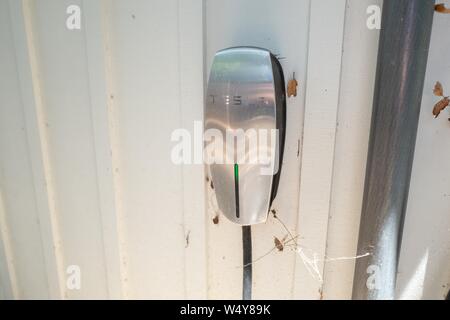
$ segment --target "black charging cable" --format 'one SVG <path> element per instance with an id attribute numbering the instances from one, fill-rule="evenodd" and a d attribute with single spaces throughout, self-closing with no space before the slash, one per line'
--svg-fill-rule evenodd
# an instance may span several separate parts
<path id="1" fill-rule="evenodd" d="M 252 296 L 252 247 L 251 230 L 251 226 L 243 226 L 242 229 L 243 254 L 243 289 L 242 294 L 243 300 L 251 300 Z"/>

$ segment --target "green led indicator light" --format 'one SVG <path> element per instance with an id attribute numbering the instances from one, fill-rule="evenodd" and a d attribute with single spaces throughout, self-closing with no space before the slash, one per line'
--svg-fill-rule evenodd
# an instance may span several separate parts
<path id="1" fill-rule="evenodd" d="M 235 194 L 235 198 L 236 204 L 235 202 L 236 212 L 236 217 L 238 218 L 240 217 L 240 213 L 239 194 L 239 169 L 238 164 L 234 164 L 234 170 Z"/>

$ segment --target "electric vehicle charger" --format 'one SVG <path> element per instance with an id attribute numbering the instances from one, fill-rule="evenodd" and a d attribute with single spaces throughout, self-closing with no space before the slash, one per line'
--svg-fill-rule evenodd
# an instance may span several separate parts
<path id="1" fill-rule="evenodd" d="M 280 62 L 271 52 L 265 49 L 253 47 L 235 47 L 222 50 L 216 53 L 210 72 L 204 115 L 204 122 L 205 135 L 226 137 L 226 144 L 219 143 L 215 140 L 205 144 L 206 154 L 223 155 L 223 159 L 209 159 L 209 172 L 214 183 L 217 201 L 220 211 L 231 221 L 242 226 L 243 258 L 243 300 L 250 300 L 252 295 L 252 249 L 251 226 L 266 221 L 273 201 L 277 193 L 283 157 L 286 131 L 286 100 L 284 76 Z M 260 158 L 263 152 L 264 161 Z"/>

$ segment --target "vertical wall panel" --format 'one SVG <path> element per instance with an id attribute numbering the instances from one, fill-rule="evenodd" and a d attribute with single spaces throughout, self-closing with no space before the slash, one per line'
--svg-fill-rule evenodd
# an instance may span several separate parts
<path id="1" fill-rule="evenodd" d="M 86 54 L 88 70 L 89 93 L 95 151 L 96 168 L 99 200 L 102 223 L 103 247 L 104 247 L 106 274 L 109 298 L 114 299 L 126 298 L 128 293 L 127 270 L 126 266 L 127 262 L 123 230 L 123 212 L 120 200 L 121 200 L 120 190 L 116 172 L 118 155 L 116 127 L 114 121 L 115 110 L 114 99 L 110 99 L 112 90 L 110 66 L 109 31 L 106 22 L 109 13 L 107 4 L 103 1 L 83 1 L 84 25 L 86 45 Z"/>
<path id="2" fill-rule="evenodd" d="M 21 112 L 20 95 L 18 88 L 17 72 L 12 35 L 10 26 L 9 7 L 7 1 L 2 1 L 0 4 L 0 41 L 1 45 L 0 50 L 0 145 L 1 149 L 0 156 L 0 299 L 11 299 L 20 297 L 17 286 L 14 263 L 14 253 L 11 240 L 10 227 L 10 223 L 7 218 L 5 198 L 5 190 L 10 179 L 5 179 L 5 170 L 12 170 L 16 171 L 12 166 L 11 155 L 5 153 L 13 148 L 12 137 L 13 133 L 20 133 L 20 126 L 23 126 L 23 117 Z M 21 153 L 26 155 L 26 141 L 24 132 L 21 132 L 21 139 L 17 139 L 17 145 L 21 145 Z M 28 194 L 33 200 L 31 189 Z M 37 225 L 30 223 L 37 231 Z M 30 170 L 28 170 L 28 178 L 30 177 Z M 13 112 L 15 106 L 17 111 Z M 45 277 L 44 273 L 40 274 Z M 6 125 L 9 123 L 13 125 Z"/>
<path id="3" fill-rule="evenodd" d="M 194 247 L 201 251 L 203 239 L 202 222 L 203 218 L 202 203 L 197 196 L 188 200 L 192 188 L 200 192 L 203 184 L 194 185 L 202 180 L 201 170 L 194 170 L 201 175 L 188 178 L 190 173 L 172 162 L 170 157 L 173 144 L 170 140 L 171 133 L 185 124 L 193 125 L 188 119 L 200 114 L 203 93 L 197 89 L 203 85 L 201 59 L 201 45 L 202 33 L 198 25 L 188 26 L 185 21 L 191 9 L 198 24 L 202 18 L 201 6 L 193 1 L 192 8 L 185 4 L 180 5 L 178 1 L 112 1 L 109 21 L 114 89 L 111 95 L 117 103 L 118 145 L 120 162 L 117 169 L 119 173 L 124 214 L 129 273 L 130 297 L 139 298 L 182 298 L 191 293 L 193 284 L 186 285 L 188 269 L 192 272 L 192 261 L 186 249 L 187 237 Z M 180 98 L 180 83 L 183 87 L 183 94 L 190 93 Z M 194 226 L 183 225 L 190 216 L 193 220 L 188 222 Z M 189 116 L 182 119 L 180 108 Z M 200 271 L 204 270 L 200 263 L 204 259 L 199 259 Z M 184 204 L 189 205 L 195 205 L 185 210 Z M 183 181 L 195 183 L 184 186 Z M 187 64 L 180 67 L 180 60 Z M 189 75 L 189 69 L 196 73 Z M 194 93 L 188 88 L 194 88 Z"/>
<path id="4" fill-rule="evenodd" d="M 202 0 L 178 0 L 178 21 L 179 43 L 178 49 L 179 87 L 179 110 L 181 118 L 181 127 L 186 128 L 194 137 L 194 120 L 201 126 L 203 119 L 203 102 L 204 92 L 203 88 L 204 78 L 204 46 L 203 42 L 204 14 L 204 4 Z M 185 247 L 185 298 L 192 299 L 207 299 L 207 273 L 206 240 L 205 189 L 203 188 L 205 179 L 204 168 L 202 164 L 188 165 L 183 165 L 182 181 L 183 187 L 183 204 Z"/>
<path id="5" fill-rule="evenodd" d="M 35 48 L 36 69 L 41 86 L 42 109 L 41 116 L 42 134 L 48 137 L 48 149 L 42 151 L 48 159 L 53 180 L 55 209 L 58 219 L 64 258 L 63 273 L 70 266 L 75 265 L 81 269 L 81 290 L 67 288 L 67 298 L 103 298 L 107 296 L 106 277 L 97 187 L 95 160 L 89 92 L 85 42 L 83 29 L 69 30 L 66 26 L 66 8 L 72 4 L 80 5 L 80 2 L 66 1 L 40 1 L 38 2 L 28 2 L 30 27 L 34 34 L 31 41 Z"/>
<path id="6" fill-rule="evenodd" d="M 369 134 L 369 130 L 372 112 L 372 105 L 378 47 L 379 29 L 370 30 L 366 25 L 369 16 L 366 12 L 370 5 L 381 5 L 382 1 L 364 0 L 348 0 L 346 14 L 339 104 L 332 184 L 332 196 L 331 200 L 326 254 L 329 259 L 340 257 L 354 257 L 356 250 L 363 193 Z M 333 260 L 325 263 L 323 294 L 324 299 L 351 299 L 355 259 Z"/>
<path id="7" fill-rule="evenodd" d="M 310 1 L 285 0 L 281 1 L 226 1 L 212 0 L 206 2 L 206 68 L 208 75 L 215 52 L 221 49 L 234 46 L 256 46 L 266 48 L 280 56 L 285 75 L 286 81 L 292 78 L 294 72 L 299 83 L 298 96 L 287 100 L 287 132 L 285 152 L 278 195 L 272 206 L 291 233 L 295 234 L 297 220 L 302 130 L 307 62 L 309 12 Z M 208 249 L 210 284 L 209 297 L 214 298 L 241 298 L 242 282 L 242 257 L 241 228 L 228 222 L 225 217 L 221 217 L 218 226 L 211 221 L 218 212 L 215 206 L 213 190 L 209 190 L 209 218 L 207 222 L 209 235 Z M 253 245 L 253 259 L 258 261 L 253 264 L 253 298 L 274 298 L 278 299 L 291 297 L 294 272 L 295 253 L 287 249 L 283 252 L 272 251 L 270 255 L 266 255 L 274 246 L 274 236 L 283 239 L 288 233 L 280 222 L 270 216 L 267 223 L 252 227 Z"/>
<path id="8" fill-rule="evenodd" d="M 331 185 L 332 179 L 335 141 L 341 72 L 341 63 L 346 0 L 311 1 L 307 86 L 305 114 L 303 134 L 302 166 L 300 186 L 299 215 L 298 230 L 301 248 L 307 259 L 316 260 L 309 269 L 305 268 L 305 258 L 297 257 L 294 298 L 321 298 L 322 292 L 324 259 L 325 255 L 327 230 L 331 196 Z"/>
<path id="9" fill-rule="evenodd" d="M 5 42 L 1 62 L 4 67 L 2 73 L 2 112 L 1 118 L 2 140 L 2 186 L 5 215 L 5 226 L 10 232 L 11 246 L 17 280 L 17 293 L 20 298 L 54 298 L 61 297 L 60 280 L 58 273 L 58 260 L 57 247 L 53 242 L 54 236 L 52 224 L 51 203 L 44 159 L 40 150 L 45 139 L 40 135 L 37 105 L 40 101 L 35 89 L 35 79 L 33 79 L 33 62 L 30 57 L 26 20 L 21 2 L 2 1 L 2 14 L 10 14 L 9 18 L 4 16 L 0 21 L 11 24 L 2 29 L 9 33 L 8 38 Z"/>

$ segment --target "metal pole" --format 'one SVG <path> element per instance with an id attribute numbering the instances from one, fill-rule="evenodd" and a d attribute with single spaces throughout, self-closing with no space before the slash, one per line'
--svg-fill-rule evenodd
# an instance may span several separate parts
<path id="1" fill-rule="evenodd" d="M 434 10 L 435 0 L 385 0 L 383 5 L 382 26 L 380 37 L 376 81 L 363 204 L 359 234 L 358 255 L 372 254 L 356 261 L 353 292 L 353 299 L 394 299 L 396 276 L 406 207 L 423 89 Z"/>

